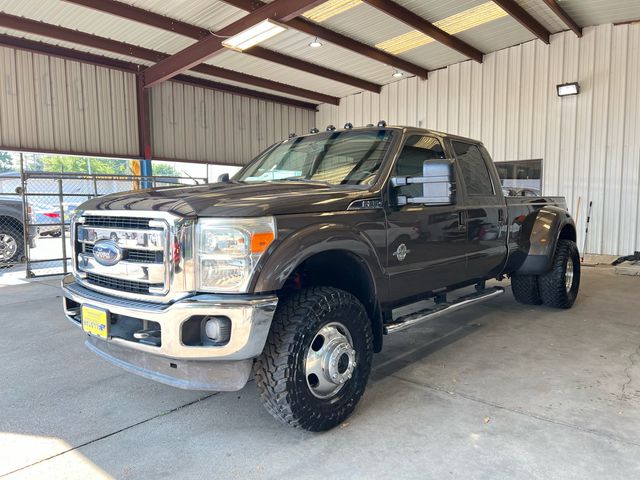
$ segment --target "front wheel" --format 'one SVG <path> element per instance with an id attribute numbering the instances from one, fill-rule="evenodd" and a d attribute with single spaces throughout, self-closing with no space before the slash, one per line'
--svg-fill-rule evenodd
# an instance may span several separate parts
<path id="1" fill-rule="evenodd" d="M 22 234 L 18 229 L 10 226 L 0 226 L 0 265 L 7 264 L 14 264 L 20 262 L 24 253 L 24 248 Z"/>
<path id="2" fill-rule="evenodd" d="M 322 431 L 330 429 L 338 425 L 351 415 L 364 391 L 370 371 L 373 351 L 371 325 L 363 305 L 350 293 L 331 287 L 314 287 L 282 299 L 275 313 L 270 333 L 262 355 L 257 360 L 255 366 L 256 382 L 263 404 L 274 417 L 290 426 L 313 431 Z"/>
<path id="3" fill-rule="evenodd" d="M 558 242 L 554 256 L 551 270 L 545 274 L 540 276 L 538 281 L 541 299 L 546 306 L 566 309 L 571 308 L 575 301 L 579 290 L 581 269 L 579 252 L 575 242 L 563 239 Z"/>

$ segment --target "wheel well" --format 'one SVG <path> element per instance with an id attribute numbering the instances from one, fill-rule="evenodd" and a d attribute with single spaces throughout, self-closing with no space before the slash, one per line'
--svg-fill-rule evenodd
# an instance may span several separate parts
<path id="1" fill-rule="evenodd" d="M 20 232 L 22 232 L 23 227 L 21 222 L 15 218 L 10 216 L 0 216 L 0 228 L 3 226 L 8 226 L 16 229 Z"/>
<path id="2" fill-rule="evenodd" d="M 570 240 L 576 242 L 577 236 L 576 238 L 576 233 L 575 229 L 572 225 L 568 224 L 562 228 L 562 229 L 558 238 L 560 240 Z"/>
<path id="3" fill-rule="evenodd" d="M 331 286 L 348 292 L 355 296 L 363 305 L 372 323 L 372 329 L 374 340 L 374 351 L 381 351 L 383 333 L 381 311 L 376 296 L 375 283 L 367 266 L 361 258 L 349 252 L 338 250 L 333 250 L 316 254 L 302 262 L 290 275 L 284 284 L 283 291 L 289 292 L 314 286 Z"/>

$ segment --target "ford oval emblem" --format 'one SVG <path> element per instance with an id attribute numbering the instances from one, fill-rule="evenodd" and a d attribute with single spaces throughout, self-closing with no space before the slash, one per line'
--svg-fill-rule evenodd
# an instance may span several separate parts
<path id="1" fill-rule="evenodd" d="M 104 266 L 112 266 L 118 263 L 122 258 L 123 253 L 121 248 L 114 242 L 110 240 L 98 240 L 93 247 L 93 256 L 97 262 Z"/>

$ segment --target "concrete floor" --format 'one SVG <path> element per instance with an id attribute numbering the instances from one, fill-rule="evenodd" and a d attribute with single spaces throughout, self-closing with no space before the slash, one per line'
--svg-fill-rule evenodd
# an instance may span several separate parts
<path id="1" fill-rule="evenodd" d="M 56 280 L 0 288 L 0 475 L 9 478 L 194 478 L 254 479 L 261 478 L 467 478 L 580 478 L 640 478 L 640 278 L 617 276 L 610 270 L 586 268 L 579 302 L 569 311 L 522 307 L 508 294 L 483 305 L 387 338 L 385 351 L 375 357 L 374 371 L 367 391 L 354 416 L 338 429 L 318 435 L 286 428 L 273 420 L 260 405 L 253 382 L 238 393 L 213 394 L 181 391 L 133 376 L 103 362 L 83 347 L 83 334 L 64 320 Z"/>

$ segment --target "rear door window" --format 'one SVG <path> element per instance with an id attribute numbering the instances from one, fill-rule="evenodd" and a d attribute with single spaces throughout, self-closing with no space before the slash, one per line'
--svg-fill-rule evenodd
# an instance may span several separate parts
<path id="1" fill-rule="evenodd" d="M 495 194 L 491 177 L 484 158 L 479 148 L 475 145 L 457 141 L 452 141 L 452 144 L 460 170 L 461 170 L 466 188 L 467 195 L 493 196 Z"/>

